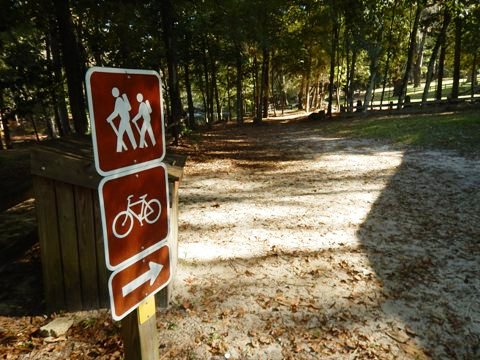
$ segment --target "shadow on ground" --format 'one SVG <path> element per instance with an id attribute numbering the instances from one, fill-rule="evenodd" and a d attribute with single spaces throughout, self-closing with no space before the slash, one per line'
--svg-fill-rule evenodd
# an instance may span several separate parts
<path id="1" fill-rule="evenodd" d="M 433 358 L 480 358 L 480 190 L 480 170 L 478 161 L 472 161 L 438 152 L 411 153 L 407 152 L 400 167 L 376 201 L 357 234 L 366 249 L 371 265 L 387 291 L 388 299 L 383 305 L 383 311 L 401 319 L 417 336 L 423 346 Z"/>
<path id="2" fill-rule="evenodd" d="M 27 316 L 40 315 L 45 313 L 45 308 L 39 247 L 38 242 L 16 258 L 4 263 L 0 270 L 0 316 Z"/>
<path id="3" fill-rule="evenodd" d="M 387 182 L 356 234 L 369 263 L 367 267 L 373 269 L 387 297 L 379 303 L 384 321 L 395 319 L 402 323 L 407 334 L 416 341 L 425 352 L 419 353 L 434 358 L 480 358 L 480 225 L 480 168 L 478 160 L 465 158 L 443 151 L 410 150 L 405 152 L 401 164 L 393 174 L 375 173 L 357 175 L 365 181 L 365 185 L 382 177 Z M 192 156 L 201 161 L 233 160 L 237 170 L 260 174 L 275 170 L 278 163 L 292 162 L 329 154 L 374 154 L 390 150 L 378 142 L 376 146 L 371 146 L 375 141 L 369 140 L 368 146 L 362 147 L 362 140 L 348 140 L 328 137 L 322 133 L 322 126 L 309 121 L 297 123 L 293 126 L 273 122 L 262 126 L 213 131 L 205 136 L 208 145 Z M 236 200 L 238 195 L 207 197 L 203 194 L 195 194 L 184 200 L 185 204 L 217 201 L 222 205 Z M 319 178 L 326 177 L 330 181 L 339 175 L 337 182 L 353 180 L 336 173 L 319 174 Z M 274 185 L 259 186 L 267 194 L 273 186 L 287 186 L 279 176 Z M 195 172 L 196 176 L 207 178 L 212 170 L 207 168 Z M 213 289 L 220 294 L 227 292 L 236 279 L 230 279 L 225 289 Z M 306 189 L 311 185 L 296 183 L 290 185 L 296 189 Z M 317 312 L 311 311 L 309 316 L 319 316 Z M 242 189 L 243 197 L 251 190 Z M 334 217 L 339 214 L 331 213 L 324 215 Z M 306 258 L 310 255 L 295 254 Z M 256 285 L 243 284 L 252 287 Z"/>

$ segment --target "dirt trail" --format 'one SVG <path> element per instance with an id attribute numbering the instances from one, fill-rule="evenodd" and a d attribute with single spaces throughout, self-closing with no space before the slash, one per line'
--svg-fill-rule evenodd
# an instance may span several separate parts
<path id="1" fill-rule="evenodd" d="M 166 358 L 181 356 L 203 359 L 216 354 L 221 357 L 270 359 L 367 358 L 478 358 L 480 354 L 480 185 L 480 162 L 441 152 L 396 149 L 371 141 L 323 137 L 321 128 L 313 123 L 271 124 L 265 126 L 209 132 L 197 155 L 190 159 L 181 189 L 179 253 L 180 261 L 176 285 L 176 305 L 160 316 L 161 342 Z"/>
<path id="2" fill-rule="evenodd" d="M 216 129 L 206 133 L 201 143 L 188 146 L 189 158 L 180 191 L 179 260 L 172 307 L 159 311 L 158 319 L 161 359 L 373 359 L 480 358 L 480 160 L 463 158 L 448 152 L 398 149 L 373 141 L 325 137 L 320 123 L 272 121 L 264 126 Z M 58 350 L 49 349 L 48 358 L 63 358 L 80 353 L 85 358 L 101 358 L 98 352 L 92 352 L 92 343 L 77 336 L 68 339 Z M 40 346 L 21 358 L 42 358 L 46 350 Z M 112 350 L 111 358 L 120 356 Z"/>

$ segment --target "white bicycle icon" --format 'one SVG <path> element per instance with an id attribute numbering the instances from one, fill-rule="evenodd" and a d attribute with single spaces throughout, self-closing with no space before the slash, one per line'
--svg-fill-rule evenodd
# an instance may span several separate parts
<path id="1" fill-rule="evenodd" d="M 142 227 L 144 219 L 149 224 L 155 223 L 160 217 L 162 208 L 160 201 L 156 199 L 146 200 L 147 194 L 145 194 L 139 197 L 139 200 L 132 202 L 133 195 L 128 196 L 127 201 L 127 208 L 116 215 L 112 224 L 112 228 L 114 235 L 118 238 L 124 238 L 131 232 L 134 222 L 136 218 Z M 138 213 L 131 209 L 134 207 L 138 207 L 140 204 L 140 212 Z"/>

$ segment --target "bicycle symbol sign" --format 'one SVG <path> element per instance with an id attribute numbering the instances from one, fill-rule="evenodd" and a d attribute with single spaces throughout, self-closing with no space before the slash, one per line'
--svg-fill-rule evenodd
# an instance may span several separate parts
<path id="1" fill-rule="evenodd" d="M 141 258 L 163 245 L 168 235 L 169 229 L 169 205 L 167 186 L 167 172 L 164 163 L 157 163 L 140 170 L 132 170 L 110 176 L 103 179 L 100 184 L 99 191 L 100 206 L 105 247 L 105 252 L 107 267 L 111 270 L 115 270 Z"/>
<path id="2" fill-rule="evenodd" d="M 146 200 L 147 194 L 144 195 L 140 196 L 138 201 L 132 201 L 133 195 L 129 195 L 127 199 L 127 208 L 117 214 L 113 221 L 112 228 L 114 235 L 118 238 L 123 238 L 129 235 L 132 230 L 134 223 L 134 219 L 138 220 L 138 221 L 142 227 L 144 219 L 149 224 L 154 224 L 160 218 L 162 207 L 160 201 L 157 199 Z M 138 213 L 133 210 L 140 205 L 140 212 Z"/>

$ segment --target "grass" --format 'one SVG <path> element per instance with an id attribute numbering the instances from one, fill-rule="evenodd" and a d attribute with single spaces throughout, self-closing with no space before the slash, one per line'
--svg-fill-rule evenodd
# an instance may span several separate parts
<path id="1" fill-rule="evenodd" d="M 418 101 L 422 100 L 423 92 L 423 88 L 424 84 L 422 83 L 421 87 L 415 88 L 413 86 L 409 87 L 409 91 L 407 93 L 411 98 L 412 101 L 418 100 Z M 459 86 L 459 96 L 466 96 L 464 95 L 470 96 L 471 84 L 467 82 L 462 82 Z M 442 98 L 446 99 L 451 96 L 452 90 L 452 83 L 448 83 L 443 85 Z M 436 84 L 432 83 L 429 90 L 427 98 L 430 101 L 434 101 L 436 94 Z"/>
<path id="2" fill-rule="evenodd" d="M 414 87 L 412 83 L 407 86 L 407 94 L 413 102 L 421 101 L 423 95 L 423 91 L 425 83 L 423 81 L 419 87 Z M 459 85 L 459 96 L 470 98 L 471 84 L 470 79 L 461 79 Z M 442 99 L 446 99 L 451 96 L 453 82 L 453 78 L 444 78 L 442 88 Z M 393 87 L 387 87 L 385 90 L 384 105 L 387 105 L 391 100 L 396 104 L 398 101 L 398 96 L 393 96 Z M 436 97 L 437 82 L 432 80 L 427 97 L 427 101 L 434 101 Z M 375 91 L 374 103 L 379 106 L 382 90 L 382 88 L 377 88 Z M 477 92 L 476 96 L 478 97 L 478 84 L 477 87 Z M 362 102 L 364 95 L 362 92 Z"/>
<path id="3" fill-rule="evenodd" d="M 480 114 L 476 111 L 466 113 L 453 113 L 426 115 L 393 116 L 378 118 L 358 118 L 351 121 L 330 123 L 324 129 L 328 134 L 345 137 L 362 138 L 385 140 L 396 145 L 407 145 L 425 148 L 454 150 L 463 155 L 480 155 Z"/>

